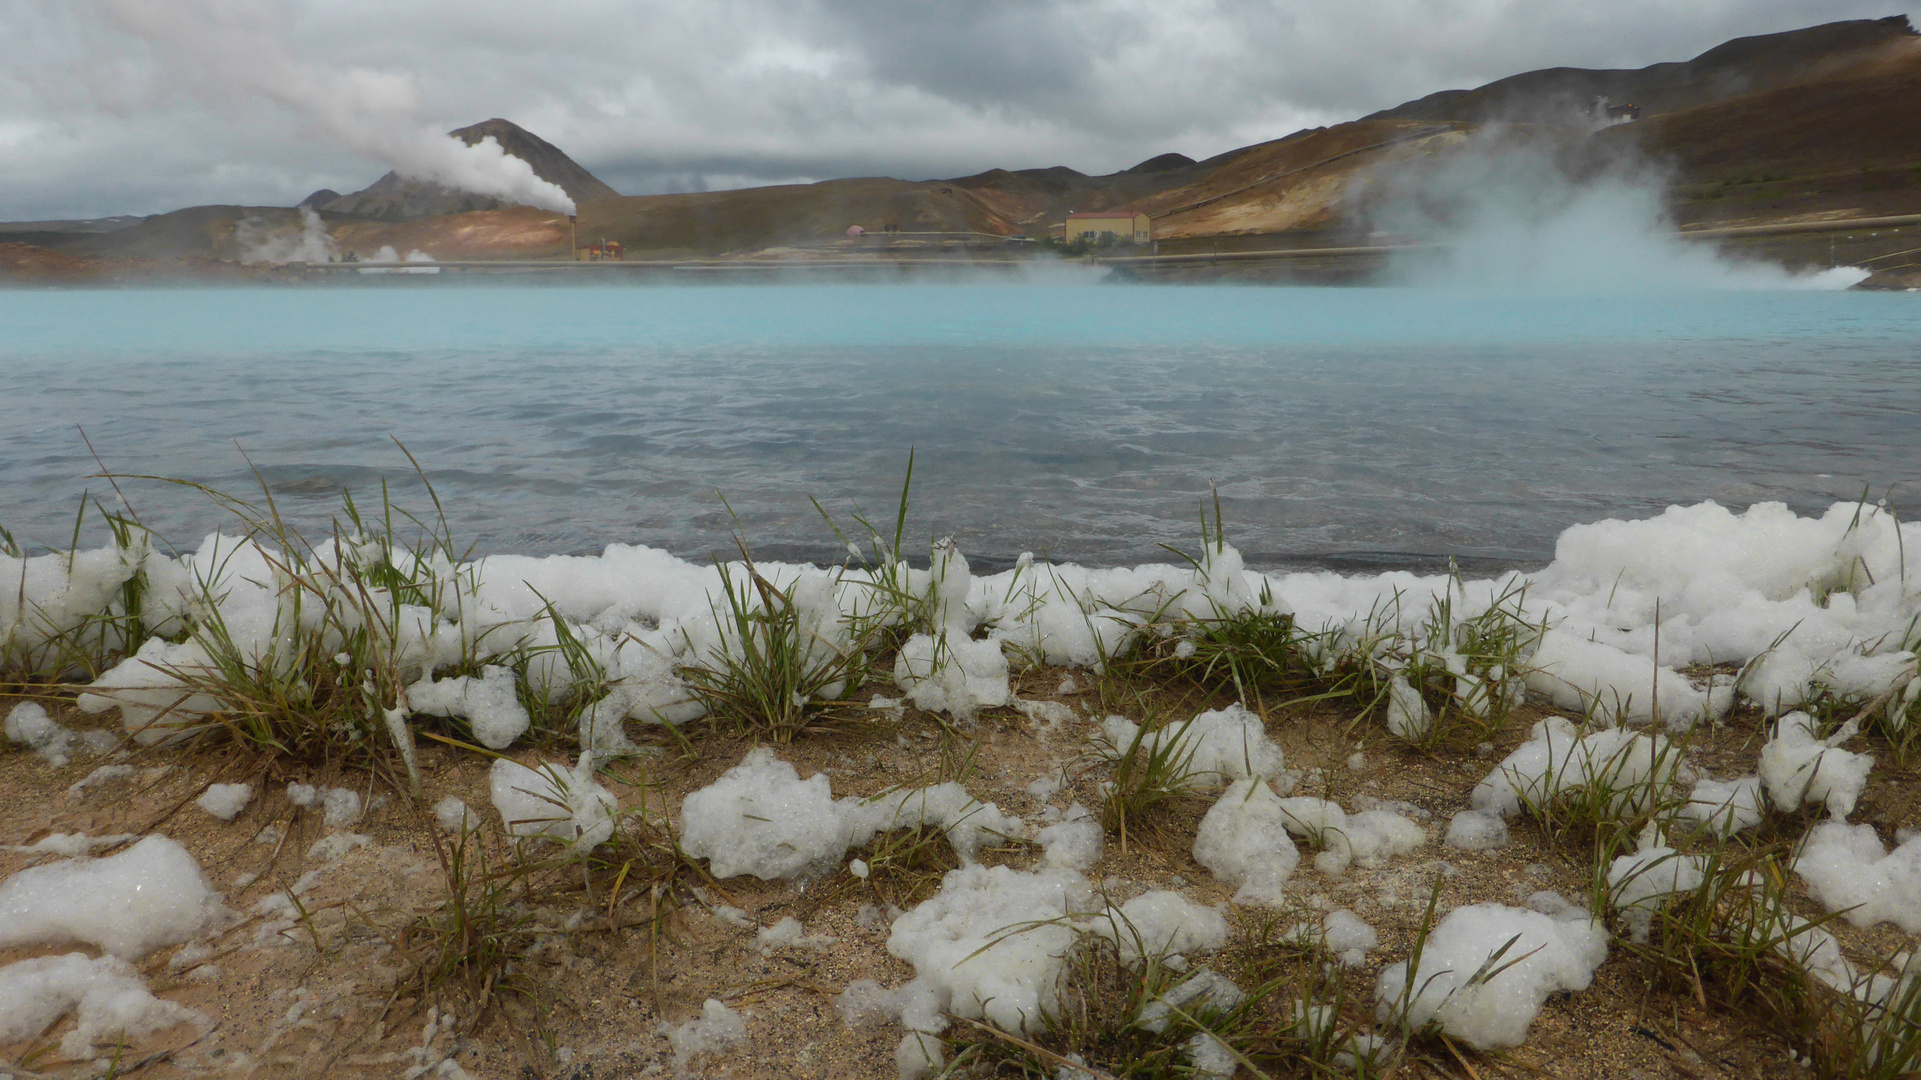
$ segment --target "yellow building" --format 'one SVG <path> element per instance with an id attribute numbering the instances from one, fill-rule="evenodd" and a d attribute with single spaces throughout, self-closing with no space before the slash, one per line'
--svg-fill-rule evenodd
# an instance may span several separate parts
<path id="1" fill-rule="evenodd" d="M 1083 240 L 1094 244 L 1125 242 L 1143 243 L 1150 240 L 1150 220 L 1147 214 L 1129 210 L 1071 212 L 1066 219 L 1063 237 L 1065 243 L 1070 244 Z"/>

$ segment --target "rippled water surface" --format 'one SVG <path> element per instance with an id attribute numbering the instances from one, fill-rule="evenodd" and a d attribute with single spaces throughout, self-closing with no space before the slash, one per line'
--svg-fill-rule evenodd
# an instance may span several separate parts
<path id="1" fill-rule="evenodd" d="M 1218 487 L 1230 537 L 1258 563 L 1430 565 L 1453 554 L 1475 567 L 1545 562 L 1565 525 L 1711 498 L 1736 506 L 1777 499 L 1807 510 L 1872 490 L 1921 504 L 1921 298 L 1905 294 L 1732 292 L 1599 298 L 1375 289 L 1186 288 L 1061 285 L 586 287 L 467 287 L 424 281 L 379 287 L 260 290 L 0 291 L 0 520 L 22 543 L 66 546 L 82 491 L 109 495 L 81 431 L 110 471 L 184 478 L 246 494 L 257 466 L 285 515 L 313 528 L 337 512 L 341 488 L 376 503 L 383 477 L 405 507 L 431 509 L 396 439 L 418 458 L 460 540 L 484 551 L 587 552 L 614 541 L 647 543 L 698 556 L 726 546 L 732 523 L 719 491 L 759 551 L 821 555 L 832 545 L 809 495 L 847 522 L 856 505 L 891 523 L 910 447 L 916 451 L 910 535 L 950 533 L 989 562 L 1027 550 L 1103 563 L 1163 558 L 1157 544 L 1194 545 L 1210 483 Z M 180 545 L 223 523 L 222 513 L 189 488 L 121 481 L 140 517 Z"/>

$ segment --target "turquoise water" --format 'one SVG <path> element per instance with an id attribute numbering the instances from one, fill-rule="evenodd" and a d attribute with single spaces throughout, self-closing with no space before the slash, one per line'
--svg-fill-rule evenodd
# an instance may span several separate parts
<path id="1" fill-rule="evenodd" d="M 1266 564 L 1431 564 L 1452 554 L 1479 566 L 1544 562 L 1565 525 L 1711 498 L 1736 506 L 1772 499 L 1811 509 L 1872 489 L 1901 503 L 1921 480 L 1921 303 L 1903 294 L 1714 292 L 1605 297 L 1423 290 L 1103 287 L 1069 284 L 896 286 L 466 287 L 428 279 L 358 288 L 0 291 L 0 522 L 27 544 L 66 544 L 81 491 L 108 493 L 80 431 L 112 472 L 177 476 L 244 493 L 257 465 L 287 516 L 323 525 L 348 487 L 366 502 L 386 478 L 409 507 L 426 504 L 396 438 L 421 461 L 460 540 L 484 551 L 583 552 L 617 541 L 651 543 L 696 556 L 725 546 L 732 523 L 719 491 L 762 552 L 816 555 L 832 547 L 808 495 L 844 517 L 856 504 L 890 520 L 910 447 L 916 450 L 914 534 L 950 533 L 990 561 L 1026 550 L 1105 563 L 1164 557 L 1157 544 L 1193 544 L 1210 484 L 1218 486 L 1231 540 Z M 137 513 L 166 537 L 186 545 L 224 520 L 200 495 L 148 481 L 122 483 Z"/>

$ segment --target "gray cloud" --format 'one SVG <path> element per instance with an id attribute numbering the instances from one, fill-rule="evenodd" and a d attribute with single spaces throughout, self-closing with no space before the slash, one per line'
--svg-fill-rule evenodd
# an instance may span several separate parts
<path id="1" fill-rule="evenodd" d="M 537 9 L 505 0 L 419 0 L 402 6 L 368 0 L 217 0 L 220 9 L 274 35 L 304 66 L 345 79 L 393 79 L 412 88 L 411 114 L 445 128 L 505 115 L 556 143 L 620 190 L 635 193 L 874 174 L 922 178 L 1055 164 L 1106 172 L 1172 149 L 1200 157 L 1312 125 L 1336 122 L 1444 88 L 1470 86 L 1542 65 L 1635 66 L 1692 56 L 1728 38 L 1840 19 L 1902 13 L 1885 0 L 1615 0 L 984 0 L 556 0 Z M 63 0 L 0 0 L 0 220 L 155 211 L 209 201 L 288 205 L 315 188 L 358 189 L 385 170 L 381 162 L 313 119 L 129 34 L 95 4 Z"/>

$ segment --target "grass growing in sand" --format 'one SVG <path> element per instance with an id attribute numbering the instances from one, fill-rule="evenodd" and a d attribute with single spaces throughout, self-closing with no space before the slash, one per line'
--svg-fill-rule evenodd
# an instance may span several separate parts
<path id="1" fill-rule="evenodd" d="M 1112 843 L 1094 878 L 1209 884 L 1186 852 L 1199 811 L 1189 730 L 1200 710 L 1244 704 L 1287 749 L 1307 791 L 1416 798 L 1445 813 L 1540 714 L 1520 690 L 1540 627 L 1525 621 L 1519 589 L 1471 603 L 1459 576 L 1416 618 L 1401 595 L 1349 630 L 1305 633 L 1269 594 L 1164 596 L 1087 613 L 1120 629 L 1096 672 L 1047 667 L 1038 650 L 1009 648 L 1020 695 L 1057 704 L 1076 726 L 1114 711 L 1140 722 L 1128 742 L 1057 756 L 1026 713 L 990 705 L 969 725 L 903 705 L 874 709 L 853 701 L 898 692 L 887 676 L 905 639 L 935 629 L 937 598 L 905 566 L 907 492 L 886 534 L 856 516 L 868 539 L 830 581 L 861 598 L 843 612 L 755 565 L 744 539 L 710 599 L 715 638 L 688 646 L 675 667 L 706 719 L 629 728 L 642 757 L 597 767 L 625 808 L 611 840 L 590 850 L 511 838 L 490 818 L 446 838 L 415 809 L 415 829 L 441 869 L 442 892 L 425 908 L 380 923 L 404 969 L 388 990 L 393 1005 L 461 1009 L 471 1030 L 537 1029 L 555 1054 L 579 957 L 620 956 L 630 1008 L 654 1021 L 690 1003 L 675 982 L 703 964 L 742 967 L 699 985 L 745 1010 L 790 992 L 817 1006 L 856 975 L 806 951 L 723 952 L 698 924 L 706 911 L 739 908 L 760 924 L 790 914 L 853 938 L 855 905 L 912 907 L 961 863 L 942 829 L 926 824 L 883 832 L 858 854 L 866 872 L 806 887 L 713 881 L 676 846 L 672 799 L 706 782 L 755 742 L 773 742 L 866 797 L 951 781 L 1015 807 L 1037 760 L 1097 814 Z M 313 544 L 285 525 L 266 492 L 259 507 L 219 497 L 260 547 L 257 566 L 276 587 L 267 634 L 251 638 L 211 601 L 236 561 L 200 568 L 201 603 L 182 612 L 159 603 L 144 568 L 114 585 L 96 618 L 54 635 L 7 637 L 9 671 L 44 699 L 60 701 L 157 632 L 169 646 L 197 645 L 206 659 L 163 666 L 180 684 L 154 721 L 245 752 L 262 770 L 374 769 L 399 803 L 415 808 L 419 747 L 390 719 L 407 687 L 426 676 L 476 675 L 488 664 L 512 667 L 538 750 L 570 751 L 584 712 L 618 685 L 592 635 L 546 596 L 532 625 L 469 633 L 472 573 L 438 515 L 416 522 L 383 497 L 377 515 L 349 504 L 327 537 Z M 1774 814 L 1754 839 L 1726 843 L 1678 827 L 1681 766 L 1701 747 L 1734 737 L 1706 731 L 1586 764 L 1576 782 L 1524 792 L 1516 839 L 1614 931 L 1615 1005 L 1639 1000 L 1767 1033 L 1829 1077 L 1900 1076 L 1921 1046 L 1921 992 L 1904 956 L 1861 960 L 1876 993 L 1848 993 L 1810 975 L 1822 935 L 1842 928 L 1811 908 L 1791 876 L 1791 845 L 1808 819 Z M 1510 1060 L 1407 1025 L 1407 1002 L 1377 1010 L 1372 964 L 1350 969 L 1297 928 L 1325 910 L 1236 911 L 1229 947 L 1210 958 L 1155 955 L 1121 919 L 1075 935 L 1059 1005 L 1028 1035 L 954 1018 L 941 1036 L 950 1076 L 1191 1077 L 1199 1053 L 1244 1076 L 1496 1075 Z M 1429 862 L 1411 866 L 1427 899 L 1381 923 L 1384 956 L 1418 964 L 1438 917 L 1474 895 Z M 1643 935 L 1621 909 L 1626 880 L 1608 874 L 1657 825 L 1677 853 L 1637 871 L 1643 879 L 1698 857 L 1700 882 L 1655 898 Z M 1887 754 L 1904 761 L 1916 704 L 1903 690 L 1882 700 L 1823 703 L 1837 724 L 1866 709 Z M 451 719 L 418 729 L 435 753 L 485 767 L 467 721 Z M 116 558 L 135 561 L 152 541 L 129 514 L 110 515 Z M 1186 566 L 1203 584 L 1227 546 L 1217 517 Z M 885 956 L 885 922 L 865 942 L 869 975 L 904 978 Z M 990 865 L 1027 866 L 1033 849 L 1006 843 L 980 852 Z M 1525 957 L 1495 953 L 1468 982 L 1488 983 Z M 1216 993 L 1203 968 L 1231 979 L 1241 997 Z M 317 917 L 305 928 L 320 959 L 328 929 Z M 533 689 L 540 671 L 556 672 L 561 693 Z M 1347 765 L 1358 743 L 1378 765 Z M 1398 773 L 1446 792 L 1429 799 Z M 411 548 L 400 535 L 410 522 L 425 540 Z"/>

